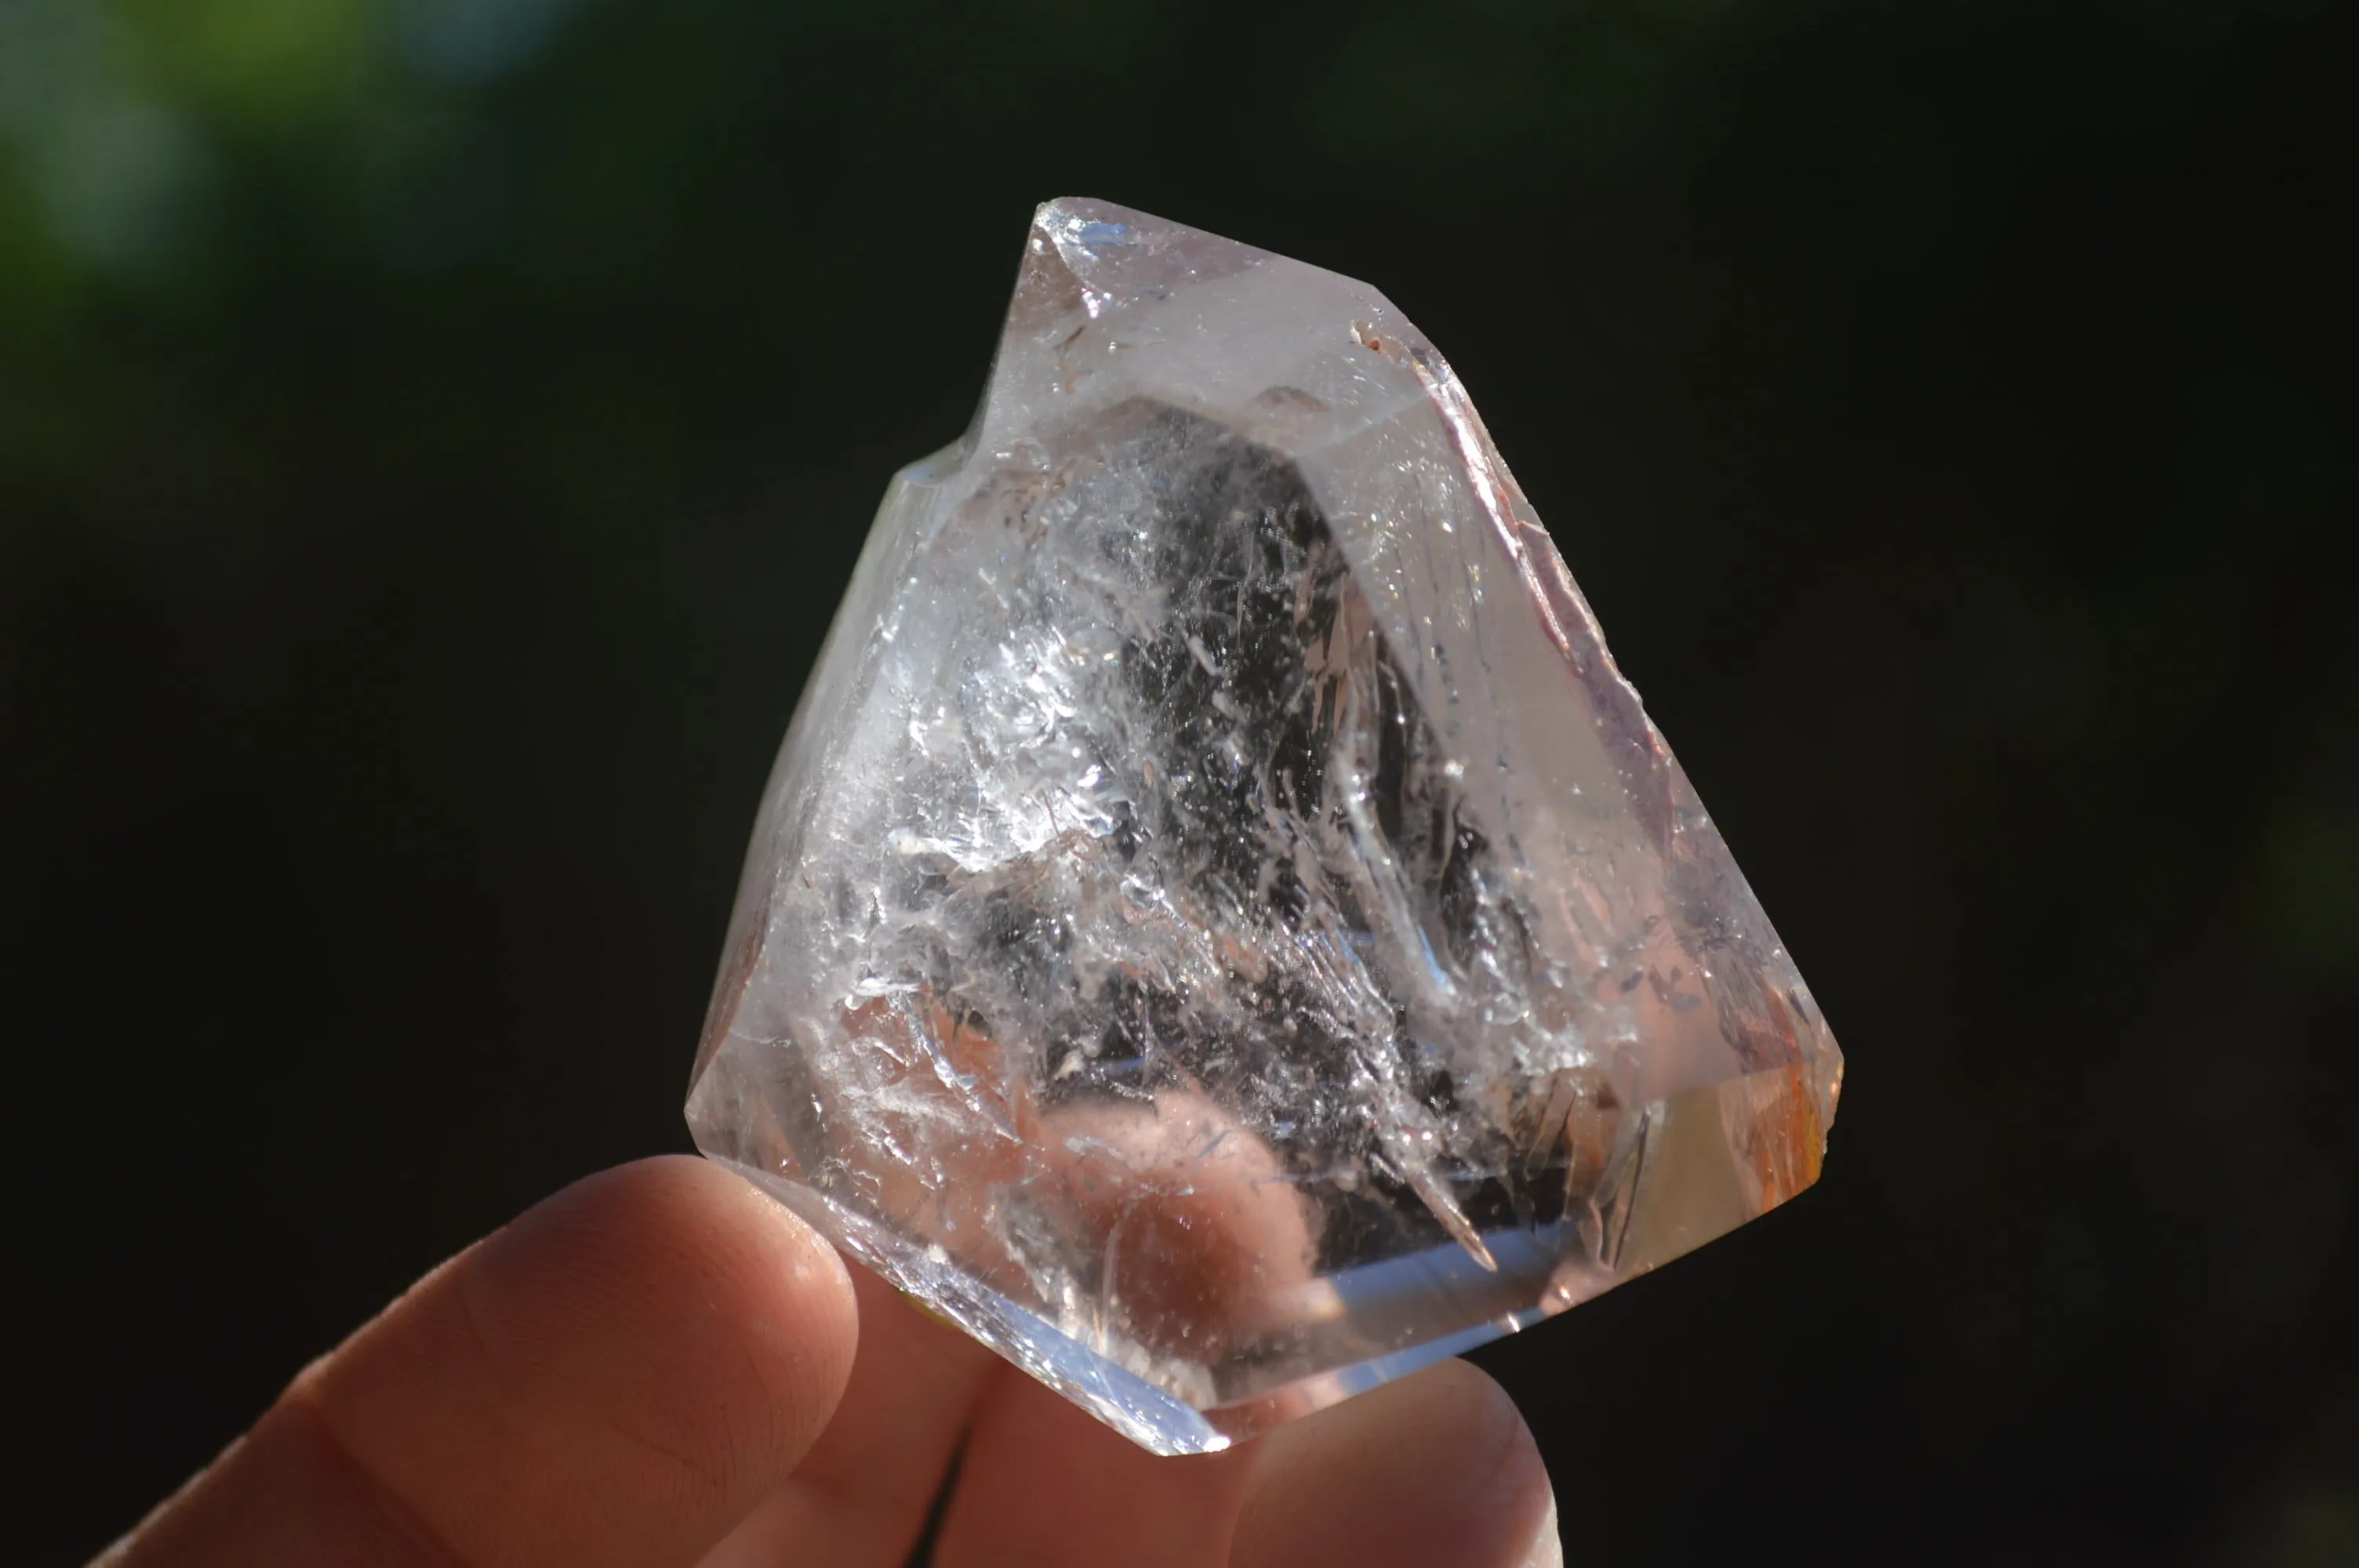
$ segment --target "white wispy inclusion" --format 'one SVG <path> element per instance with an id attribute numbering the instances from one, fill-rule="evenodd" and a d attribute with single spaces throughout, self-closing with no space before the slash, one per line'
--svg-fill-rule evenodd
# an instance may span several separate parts
<path id="1" fill-rule="evenodd" d="M 1759 1214 L 1814 1181 L 1841 1084 L 1841 1056 L 1808 994 L 1447 363 L 1378 293 L 1348 278 L 1099 201 L 1059 200 L 1037 213 L 986 395 L 966 438 L 894 478 L 766 791 L 688 1103 L 695 1138 L 902 1288 L 1152 1449 L 1207 1451 L 1575 1303 Z"/>

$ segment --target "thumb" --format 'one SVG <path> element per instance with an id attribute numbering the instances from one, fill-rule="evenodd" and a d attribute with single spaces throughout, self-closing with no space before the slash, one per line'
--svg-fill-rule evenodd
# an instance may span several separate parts
<path id="1" fill-rule="evenodd" d="M 698 1159 L 650 1160 L 587 1178 L 437 1270 L 336 1351 L 304 1372 L 250 1433 L 101 1561 L 104 1568 L 269 1562 L 369 1564 L 560 1564 L 579 1568 L 694 1562 L 799 1461 L 828 1421 L 847 1378 L 857 1332 L 853 1299 L 843 1264 L 817 1235 L 732 1173 Z"/>

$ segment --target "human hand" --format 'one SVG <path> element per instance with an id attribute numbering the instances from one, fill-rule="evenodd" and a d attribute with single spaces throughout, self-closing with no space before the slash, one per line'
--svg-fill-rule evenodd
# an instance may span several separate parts
<path id="1" fill-rule="evenodd" d="M 253 1429 L 100 1561 L 95 1568 L 277 1564 L 467 1568 L 547 1563 L 571 1568 L 898 1568 L 912 1550 L 955 1452 L 964 1451 L 933 1561 L 942 1568 L 1539 1568 L 1560 1563 L 1549 1483 L 1527 1431 L 1501 1390 L 1465 1363 L 1450 1362 L 1218 1454 L 1175 1459 L 1149 1455 L 973 1343 L 915 1313 L 872 1276 L 850 1271 L 818 1235 L 735 1176 L 701 1160 L 664 1157 L 581 1181 L 436 1270 L 342 1346 L 304 1371 Z"/>

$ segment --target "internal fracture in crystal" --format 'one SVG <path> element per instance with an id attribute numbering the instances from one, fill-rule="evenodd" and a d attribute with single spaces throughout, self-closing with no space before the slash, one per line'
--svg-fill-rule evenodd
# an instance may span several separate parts
<path id="1" fill-rule="evenodd" d="M 688 1104 L 695 1138 L 905 1291 L 1152 1449 L 1207 1451 L 1574 1304 L 1753 1217 L 1815 1180 L 1841 1083 L 1842 1059 L 1811 1000 L 1446 362 L 1381 295 L 1340 276 L 1094 200 L 1062 200 L 1037 212 L 984 402 L 963 439 L 894 477 L 786 742 L 759 816 Z"/>

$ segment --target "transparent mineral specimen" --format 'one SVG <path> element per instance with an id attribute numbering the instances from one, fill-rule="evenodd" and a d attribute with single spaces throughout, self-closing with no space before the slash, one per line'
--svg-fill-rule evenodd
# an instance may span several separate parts
<path id="1" fill-rule="evenodd" d="M 1381 295 L 1343 276 L 1102 202 L 1064 199 L 1038 211 L 984 402 L 963 439 L 894 478 L 786 742 L 758 820 L 687 1108 L 696 1140 L 903 1289 L 1140 1443 L 1166 1454 L 1211 1450 L 1573 1305 L 1760 1214 L 1816 1179 L 1843 1069 L 1830 1033 L 1447 363 Z"/>

